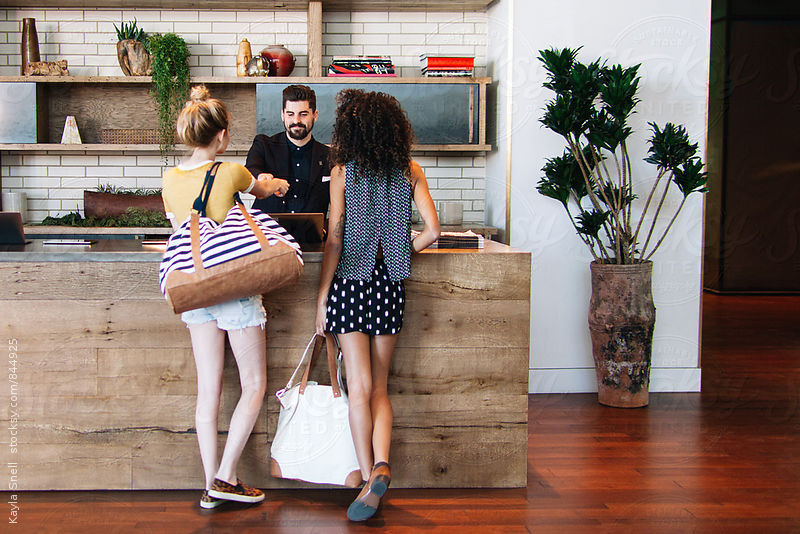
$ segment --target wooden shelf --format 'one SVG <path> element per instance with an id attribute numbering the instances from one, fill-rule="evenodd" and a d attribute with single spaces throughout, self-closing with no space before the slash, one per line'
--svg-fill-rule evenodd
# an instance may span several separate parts
<path id="1" fill-rule="evenodd" d="M 431 77 L 265 77 L 257 76 L 251 77 L 196 77 L 191 80 L 191 84 L 259 84 L 264 83 L 287 84 L 332 83 L 347 83 L 362 84 L 377 83 L 384 84 L 388 83 L 409 84 L 465 84 L 476 83 L 489 84 L 493 80 L 488 77 L 453 77 L 449 78 Z M 147 76 L 0 76 L 0 82 L 66 83 L 107 84 L 151 84 L 151 77 Z"/>
<path id="2" fill-rule="evenodd" d="M 161 235 L 168 236 L 174 231 L 170 228 L 164 227 L 86 227 L 62 226 L 24 225 L 24 232 L 27 237 L 40 236 L 56 237 L 62 235 L 104 235 L 113 236 L 122 235 L 126 236 L 155 235 Z"/>
<path id="3" fill-rule="evenodd" d="M 85 154 L 98 152 L 111 153 L 132 152 L 142 154 L 159 154 L 159 146 L 154 144 L 97 144 L 91 143 L 77 144 L 44 143 L 28 144 L 0 144 L 0 152 L 7 153 L 37 153 L 64 154 Z M 450 144 L 446 145 L 416 145 L 412 148 L 412 152 L 482 152 L 491 151 L 491 145 L 485 144 Z M 246 154 L 250 148 L 249 144 L 233 144 L 228 147 L 226 154 Z M 190 149 L 184 145 L 178 145 L 169 153 L 174 155 L 187 153 Z"/>
<path id="4" fill-rule="evenodd" d="M 207 10 L 224 9 L 246 10 L 244 9 L 306 11 L 309 4 L 309 0 L 206 0 L 201 3 L 196 0 L 36 0 L 32 2 L 24 0 L 0 0 L 0 7 L 19 7 L 30 8 L 32 3 L 37 8 L 104 8 L 149 9 L 157 8 L 170 9 L 200 9 Z M 484 11 L 496 0 L 323 0 L 324 11 L 460 11 L 479 12 Z"/>
<path id="5" fill-rule="evenodd" d="M 153 129 L 157 127 L 157 115 L 149 91 L 150 77 L 104 76 L 31 77 L 25 76 L 0 76 L 0 83 L 34 83 L 37 88 L 37 106 L 41 106 L 37 136 L 43 143 L 0 143 L 0 152 L 68 154 L 117 153 L 159 154 L 158 144 L 107 144 L 101 142 L 103 128 Z M 216 96 L 226 102 L 233 118 L 231 129 L 232 138 L 229 153 L 236 155 L 247 153 L 257 129 L 255 110 L 257 106 L 256 94 L 259 84 L 280 84 L 277 89 L 283 84 L 301 83 L 319 87 L 327 84 L 368 86 L 374 84 L 397 86 L 416 85 L 432 87 L 479 85 L 479 113 L 476 119 L 476 142 L 467 144 L 433 144 L 439 139 L 430 139 L 427 144 L 418 144 L 413 148 L 414 152 L 484 152 L 492 150 L 484 137 L 486 88 L 493 81 L 488 77 L 465 78 L 383 77 L 264 77 L 208 76 L 195 78 L 192 82 L 209 84 Z M 66 115 L 76 116 L 84 144 L 72 145 L 59 143 Z M 189 148 L 179 145 L 170 154 L 185 154 Z M 115 103 L 113 108 L 97 104 L 102 102 Z"/>

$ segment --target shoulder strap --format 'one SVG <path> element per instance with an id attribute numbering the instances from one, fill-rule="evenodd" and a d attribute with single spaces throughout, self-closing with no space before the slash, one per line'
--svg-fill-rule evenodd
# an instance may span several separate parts
<path id="1" fill-rule="evenodd" d="M 218 168 L 221 164 L 221 162 L 214 162 L 208 170 L 205 177 L 203 185 L 198 196 L 193 203 L 193 209 L 202 216 L 206 216 L 206 209 L 214 179 Z"/>
<path id="2" fill-rule="evenodd" d="M 276 395 L 279 399 L 284 392 L 292 388 L 295 384 L 295 378 L 305 362 L 306 366 L 300 380 L 300 393 L 303 394 L 308 380 L 310 369 L 314 360 L 319 354 L 326 337 L 333 338 L 334 342 L 332 346 L 327 344 L 327 349 L 329 373 L 334 397 L 339 397 L 343 388 L 341 373 L 341 364 L 342 356 L 341 351 L 337 337 L 333 334 L 322 336 L 314 334 L 307 346 L 298 364 L 285 387 L 277 392 Z M 309 355 L 310 350 L 310 357 L 306 360 Z"/>

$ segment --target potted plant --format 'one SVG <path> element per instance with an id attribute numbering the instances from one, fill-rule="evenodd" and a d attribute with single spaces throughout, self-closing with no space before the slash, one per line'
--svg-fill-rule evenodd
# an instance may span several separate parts
<path id="1" fill-rule="evenodd" d="M 119 65 L 126 76 L 143 76 L 151 74 L 151 60 L 149 52 L 147 49 L 147 35 L 142 28 L 137 28 L 137 22 L 135 18 L 134 21 L 128 23 L 122 22 L 119 28 L 114 24 L 118 39 L 116 47 Z"/>
<path id="2" fill-rule="evenodd" d="M 106 184 L 98 187 L 96 191 L 85 190 L 83 194 L 84 204 L 84 212 L 86 217 L 115 217 L 123 214 L 130 208 L 134 208 L 163 214 L 165 213 L 160 189 L 125 189 Z"/>
<path id="3" fill-rule="evenodd" d="M 691 143 L 684 127 L 668 123 L 661 127 L 653 123 L 646 162 L 655 165 L 655 179 L 646 195 L 639 197 L 634 191 L 634 181 L 627 141 L 634 131 L 627 123 L 638 101 L 639 66 L 606 65 L 599 59 L 586 65 L 576 59 L 579 49 L 541 50 L 539 58 L 548 74 L 544 86 L 556 94 L 547 104 L 540 123 L 565 139 L 567 146 L 562 155 L 548 159 L 543 168 L 544 176 L 536 187 L 541 194 L 559 201 L 565 209 L 578 235 L 592 253 L 591 273 L 592 289 L 589 314 L 589 323 L 597 378 L 599 402 L 610 406 L 633 407 L 648 405 L 649 380 L 655 312 L 652 295 L 652 256 L 663 242 L 690 194 L 706 192 L 706 176 L 697 143 Z M 669 193 L 675 189 L 683 196 L 665 228 L 657 227 Z"/>
<path id="4" fill-rule="evenodd" d="M 190 81 L 190 75 L 188 61 L 189 53 L 187 45 L 183 38 L 173 33 L 151 35 L 148 40 L 152 57 L 152 84 L 151 93 L 156 101 L 158 116 L 159 144 L 162 157 L 166 163 L 169 150 L 175 146 L 175 128 L 177 117 L 184 104 L 189 97 Z"/>
<path id="5" fill-rule="evenodd" d="M 84 217 L 78 212 L 71 212 L 63 216 L 58 217 L 48 216 L 37 226 L 66 226 L 86 228 L 111 227 L 160 228 L 168 228 L 172 225 L 163 213 L 129 206 L 123 213 L 113 216 L 88 216 Z"/>

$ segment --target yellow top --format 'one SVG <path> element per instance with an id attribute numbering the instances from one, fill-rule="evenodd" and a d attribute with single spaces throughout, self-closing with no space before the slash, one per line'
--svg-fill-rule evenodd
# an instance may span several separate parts
<path id="1" fill-rule="evenodd" d="M 190 215 L 193 203 L 199 194 L 207 172 L 213 162 L 209 161 L 189 169 L 185 169 L 180 166 L 170 169 L 164 173 L 162 180 L 162 196 L 167 216 L 176 220 L 179 224 L 186 220 Z M 221 224 L 229 209 L 234 205 L 233 196 L 236 192 L 250 192 L 255 182 L 250 172 L 240 164 L 232 162 L 223 162 L 218 168 L 206 208 L 207 216 Z"/>

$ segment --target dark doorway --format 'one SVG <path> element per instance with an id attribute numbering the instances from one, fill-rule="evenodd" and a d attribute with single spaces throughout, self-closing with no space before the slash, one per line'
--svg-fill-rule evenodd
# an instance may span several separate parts
<path id="1" fill-rule="evenodd" d="M 794 1 L 714 0 L 712 9 L 711 64 L 709 110 L 708 167 L 710 192 L 707 196 L 704 285 L 708 289 L 723 292 L 800 292 L 800 4 Z"/>

